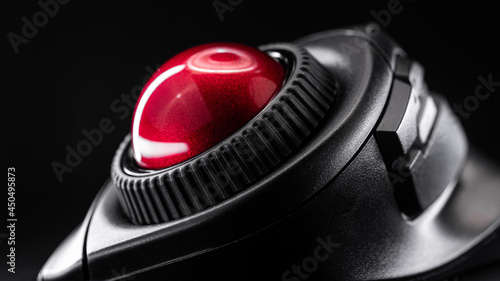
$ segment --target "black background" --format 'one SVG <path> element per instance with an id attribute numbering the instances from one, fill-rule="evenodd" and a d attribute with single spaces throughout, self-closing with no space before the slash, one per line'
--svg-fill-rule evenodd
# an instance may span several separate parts
<path id="1" fill-rule="evenodd" d="M 280 2 L 244 0 L 231 11 L 224 12 L 222 22 L 213 5 L 213 1 L 160 1 L 154 4 L 137 1 L 131 2 L 74 1 L 59 6 L 59 11 L 25 44 L 20 44 L 17 55 L 7 36 L 11 32 L 22 36 L 23 16 L 33 23 L 33 15 L 42 9 L 37 2 L 9 1 L 10 5 L 0 8 L 2 21 L 1 61 L 2 125 L 3 168 L 16 167 L 17 274 L 6 275 L 6 240 L 0 236 L 0 281 L 6 276 L 14 280 L 33 280 L 46 259 L 67 234 L 82 221 L 93 198 L 109 175 L 110 165 L 115 150 L 130 128 L 131 113 L 123 121 L 111 108 L 111 104 L 123 94 L 130 94 L 134 87 L 140 85 L 147 74 L 146 67 L 155 68 L 172 56 L 186 48 L 206 42 L 229 41 L 255 45 L 278 41 L 290 41 L 311 33 L 375 20 L 371 12 L 386 9 L 389 1 L 347 2 L 284 1 Z M 467 97 L 473 95 L 480 76 L 492 75 L 494 81 L 500 81 L 499 9 L 480 3 L 458 4 L 451 1 L 441 2 L 400 0 L 402 11 L 393 15 L 386 28 L 408 53 L 424 65 L 428 84 L 431 89 L 445 95 L 452 104 L 462 104 Z M 472 143 L 499 161 L 500 148 L 498 144 L 500 92 L 500 87 L 486 100 L 480 102 L 478 109 L 462 122 Z M 103 118 L 111 118 L 115 130 L 105 135 L 102 143 L 94 148 L 71 173 L 64 173 L 62 182 L 58 181 L 51 165 L 54 161 L 65 163 L 67 145 L 74 148 L 85 138 L 81 131 L 96 129 Z M 2 213 L 6 213 L 6 187 L 0 190 Z M 5 224 L 6 215 L 2 215 L 1 225 Z M 2 225 L 0 234 L 8 232 Z"/>

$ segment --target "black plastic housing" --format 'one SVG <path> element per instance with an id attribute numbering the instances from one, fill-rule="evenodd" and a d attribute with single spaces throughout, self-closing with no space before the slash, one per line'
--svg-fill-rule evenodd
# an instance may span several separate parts
<path id="1" fill-rule="evenodd" d="M 391 183 L 387 150 L 376 132 L 387 110 L 394 81 L 398 77 L 410 76 L 411 70 L 398 63 L 409 58 L 389 37 L 374 26 L 335 30 L 312 35 L 293 42 L 308 50 L 338 81 L 341 95 L 334 109 L 329 111 L 315 133 L 293 154 L 249 188 L 218 204 L 190 216 L 169 222 L 144 226 L 131 224 L 121 210 L 115 188 L 109 180 L 103 187 L 80 229 L 65 242 L 41 271 L 39 280 L 77 280 L 70 276 L 80 276 L 82 280 L 244 280 L 391 280 L 411 278 L 437 280 L 499 258 L 500 192 L 500 169 L 473 152 L 466 162 L 467 146 L 465 137 L 446 102 L 439 95 L 431 95 L 438 111 L 430 134 L 427 155 L 436 155 L 432 162 L 442 163 L 427 169 L 426 163 L 412 167 L 412 183 L 427 201 L 409 216 L 406 212 Z M 69 243 L 82 248 L 82 259 L 74 259 L 63 267 L 58 265 L 67 254 Z M 440 179 L 418 186 L 418 179 L 428 177 Z M 450 142 L 454 149 L 432 151 Z M 426 188 L 435 185 L 439 190 Z M 477 205 L 483 206 L 477 213 Z"/>

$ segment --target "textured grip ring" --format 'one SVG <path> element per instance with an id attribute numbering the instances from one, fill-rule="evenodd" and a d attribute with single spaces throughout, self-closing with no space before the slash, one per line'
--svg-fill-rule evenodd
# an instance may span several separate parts
<path id="1" fill-rule="evenodd" d="M 331 107 L 338 93 L 338 86 L 332 75 L 304 49 L 290 44 L 271 44 L 259 47 L 264 51 L 285 65 L 288 70 L 288 76 L 282 88 L 263 110 L 243 127 L 225 140 L 203 153 L 176 165 L 162 170 L 143 170 L 135 164 L 131 153 L 130 136 L 126 137 L 117 151 L 112 164 L 112 179 L 117 189 L 118 196 L 123 210 L 134 224 L 150 224 L 170 221 L 184 217 L 203 210 L 222 201 L 247 187 L 261 178 L 294 151 L 311 133 Z"/>

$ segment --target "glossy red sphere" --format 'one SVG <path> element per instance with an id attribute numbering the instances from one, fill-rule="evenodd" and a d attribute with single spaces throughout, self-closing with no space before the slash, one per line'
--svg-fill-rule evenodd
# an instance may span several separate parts
<path id="1" fill-rule="evenodd" d="M 280 89 L 285 78 L 285 70 L 283 66 L 268 55 L 255 48 L 233 43 L 211 43 L 189 49 L 171 58 L 157 70 L 145 86 L 137 102 L 132 124 L 132 143 L 135 161 L 143 168 L 156 169 L 172 166 L 208 150 L 228 137 L 248 122 L 261 111 Z"/>

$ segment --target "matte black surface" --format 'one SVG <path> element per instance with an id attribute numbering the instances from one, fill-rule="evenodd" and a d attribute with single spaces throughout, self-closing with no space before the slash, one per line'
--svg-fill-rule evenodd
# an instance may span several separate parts
<path id="1" fill-rule="evenodd" d="M 404 215 L 392 188 L 390 174 L 379 147 L 383 145 L 384 139 L 375 140 L 373 134 L 378 123 L 391 113 L 388 88 L 377 91 L 349 91 L 349 86 L 366 80 L 344 80 L 339 76 L 340 95 L 338 111 L 330 112 L 315 134 L 294 154 L 256 184 L 223 202 L 188 217 L 171 222 L 149 226 L 132 225 L 120 210 L 118 198 L 112 183 L 105 185 L 102 196 L 95 200 L 95 209 L 90 209 L 85 249 L 90 280 L 104 280 L 116 277 L 146 280 L 167 277 L 171 280 L 201 279 L 205 276 L 217 276 L 217 280 L 233 280 L 242 274 L 250 279 L 271 279 L 296 280 L 297 276 L 313 280 L 341 279 L 356 280 L 382 280 L 406 278 L 440 278 L 461 272 L 479 264 L 476 256 L 489 251 L 484 248 L 495 242 L 500 223 L 500 208 L 486 198 L 480 199 L 492 208 L 492 215 L 480 226 L 459 219 L 467 217 L 466 211 L 474 200 L 464 202 L 462 190 L 474 185 L 479 197 L 487 194 L 481 191 L 492 187 L 479 185 L 460 175 L 466 149 L 465 136 L 456 122 L 447 103 L 438 96 L 434 96 L 438 113 L 420 164 L 415 164 L 413 173 L 428 183 L 414 186 L 419 191 L 429 186 L 437 189 L 438 198 L 411 221 Z M 371 72 L 367 66 L 378 67 L 370 62 L 377 61 L 382 70 L 394 69 L 394 62 L 405 54 L 383 35 L 373 36 L 353 33 L 348 29 L 310 36 L 301 41 L 321 63 L 340 50 L 339 43 L 366 40 L 365 53 L 373 55 L 345 68 L 357 71 L 357 76 L 367 73 L 369 78 L 378 77 L 385 71 Z M 353 116 L 354 122 L 341 124 L 357 134 L 367 128 L 365 137 L 357 150 L 352 141 L 357 138 L 331 134 L 340 132 L 343 126 L 334 128 L 347 115 L 342 115 L 342 109 L 349 105 L 349 99 L 358 101 L 357 107 L 378 106 L 379 110 Z M 343 161 L 326 152 L 335 146 L 333 142 L 346 142 L 341 148 L 344 153 L 354 150 L 345 164 L 323 185 L 315 186 L 314 180 L 329 173 Z M 314 165 L 325 160 L 333 161 L 316 169 L 313 173 L 286 175 L 289 171 Z M 121 263 L 128 271 L 108 274 L 111 263 Z M 280 196 L 279 189 L 285 189 L 291 201 L 273 201 L 273 196 Z M 362 98 L 383 98 L 378 104 L 358 103 Z M 479 165 L 477 156 L 473 155 L 466 166 L 469 170 Z M 339 65 L 332 62 L 323 64 L 334 73 L 340 71 Z M 313 267 L 306 268 L 311 249 L 315 250 Z M 320 267 L 318 254 L 322 247 L 327 254 L 322 256 Z M 419 84 L 411 74 L 410 82 L 415 89 Z M 297 259 L 307 273 L 297 271 Z M 480 264 L 496 259 L 490 254 Z M 393 81 L 390 70 L 386 80 L 387 85 Z M 231 269 L 221 268 L 219 264 L 232 264 Z M 307 157 L 317 152 L 322 153 L 314 158 Z M 260 268 L 257 273 L 246 268 Z M 259 206 L 259 211 L 249 206 Z M 399 93 L 392 91 L 391 97 Z"/>
<path id="2" fill-rule="evenodd" d="M 454 190 L 450 188 L 446 198 L 422 215 L 417 222 L 411 223 L 401 216 L 397 205 L 393 198 L 384 164 L 376 142 L 372 138 L 345 171 L 313 199 L 298 210 L 269 227 L 236 241 L 151 267 L 144 273 L 134 272 L 133 268 L 123 273 L 125 278 L 134 276 L 136 280 L 149 280 L 164 276 L 171 280 L 199 279 L 205 276 L 217 276 L 218 280 L 233 280 L 243 273 L 249 280 L 277 279 L 284 275 L 292 266 L 311 256 L 321 240 L 333 242 L 332 249 L 327 258 L 310 277 L 310 280 L 341 279 L 356 280 L 391 279 L 403 276 L 424 276 L 430 280 L 441 280 L 445 277 L 462 273 L 481 259 L 482 264 L 495 259 L 492 255 L 485 261 L 485 250 L 495 254 L 498 260 L 498 236 L 500 208 L 494 203 L 500 192 L 495 185 L 487 184 L 477 185 L 476 178 L 469 178 Z M 100 200 L 108 209 L 96 210 L 96 219 L 112 218 L 114 227 L 129 225 L 121 213 L 111 211 L 120 209 L 112 186 L 108 185 Z M 473 150 L 463 177 L 475 174 L 477 169 L 484 169 L 480 176 L 488 182 L 499 182 L 499 168 L 492 165 L 485 169 L 484 158 Z M 123 246 L 112 255 L 115 263 L 126 264 L 132 257 L 122 255 L 127 251 Z M 493 207 L 475 217 L 467 215 L 477 206 L 478 201 Z M 190 243 L 207 244 L 211 239 L 201 232 L 190 238 Z M 158 248 L 155 254 L 160 255 L 166 249 L 174 249 L 157 244 Z M 428 266 L 439 269 L 430 274 L 422 270 Z M 469 249 L 482 239 L 480 251 Z M 137 252 L 132 260 L 150 257 Z M 143 233 L 159 231 L 141 227 Z M 442 260 L 441 265 L 434 262 L 447 255 L 449 259 Z M 480 233 L 479 239 L 470 240 Z M 139 227 L 133 227 L 132 231 L 139 231 Z M 110 263 L 99 263 L 104 267 Z M 429 258 L 422 260 L 422 255 Z M 98 279 L 104 276 L 93 276 Z M 98 272 L 100 268 L 92 268 Z M 258 272 L 251 268 L 259 268 Z"/>
<path id="3" fill-rule="evenodd" d="M 17 212 L 21 220 L 17 227 L 17 274 L 7 273 L 5 262 L 0 268 L 0 280 L 33 280 L 43 264 L 63 239 L 81 222 L 102 184 L 109 176 L 109 167 L 116 148 L 130 129 L 130 111 L 112 111 L 111 104 L 117 100 L 122 107 L 121 94 L 130 94 L 133 88 L 142 84 L 155 67 L 176 53 L 194 45 L 216 41 L 232 41 L 257 46 L 266 42 L 287 41 L 318 31 L 377 20 L 373 14 L 386 9 L 389 1 L 370 2 L 346 1 L 244 1 L 229 12 L 225 12 L 221 21 L 211 1 L 200 2 L 186 1 L 171 2 L 159 1 L 154 3 L 113 1 L 103 2 L 73 1 L 60 7 L 59 12 L 26 44 L 21 44 L 19 53 L 15 54 L 6 36 L 10 31 L 21 35 L 22 17 L 32 18 L 33 13 L 41 10 L 36 1 L 11 1 L 2 3 L 2 76 L 1 85 L 5 116 L 3 130 L 5 154 L 2 158 L 4 165 L 18 167 Z M 464 101 L 475 94 L 476 87 L 482 85 L 478 77 L 500 80 L 500 54 L 497 47 L 497 10 L 493 3 L 459 3 L 452 1 L 400 1 L 402 10 L 388 18 L 386 28 L 409 53 L 426 67 L 426 78 L 431 89 L 444 95 L 451 105 L 463 105 Z M 498 109 L 500 105 L 496 87 L 487 100 L 481 100 L 476 109 L 459 117 L 471 142 L 489 158 L 499 162 L 500 152 L 496 136 L 499 130 Z M 85 138 L 80 131 L 96 129 L 103 118 L 111 118 L 115 129 L 104 136 L 104 140 L 69 173 L 65 173 L 60 183 L 51 166 L 52 161 L 64 162 L 67 145 L 73 148 Z M 3 256 L 6 250 L 5 231 L 0 230 L 0 251 Z M 110 272 L 127 271 L 116 263 Z M 479 183 L 489 181 L 486 176 L 477 177 Z M 474 281 L 481 277 L 480 271 L 474 274 Z"/>
<path id="4" fill-rule="evenodd" d="M 154 225 L 146 228 L 132 226 L 127 223 L 116 223 L 122 221 L 112 204 L 100 203 L 95 212 L 108 215 L 94 217 L 90 224 L 87 248 L 91 278 L 109 278 L 111 275 L 106 264 L 117 260 L 117 256 L 107 254 L 116 250 L 122 253 L 120 263 L 130 271 L 135 271 L 155 264 L 215 248 L 239 239 L 269 226 L 308 200 L 337 174 L 342 170 L 368 139 L 383 109 L 389 90 L 391 74 L 383 57 L 367 44 L 363 50 L 363 55 L 350 57 L 348 64 L 341 67 L 328 67 L 340 84 L 340 93 L 336 110 L 330 111 L 312 138 L 303 144 L 299 150 L 265 177 L 246 190 L 220 204 L 192 216 L 167 224 Z M 335 42 L 352 41 L 352 37 L 339 30 L 333 40 L 328 43 L 328 50 L 335 50 Z M 152 253 L 148 259 L 136 259 L 132 260 L 125 258 L 140 255 L 145 252 Z M 126 241 L 136 241 L 125 248 L 120 245 Z M 203 243 L 189 243 L 190 240 Z M 314 50 L 310 48 L 310 52 L 314 55 Z M 166 252 L 159 249 L 171 249 Z M 137 241 L 138 237 L 145 238 Z M 365 122 L 359 122 L 362 118 Z"/>

